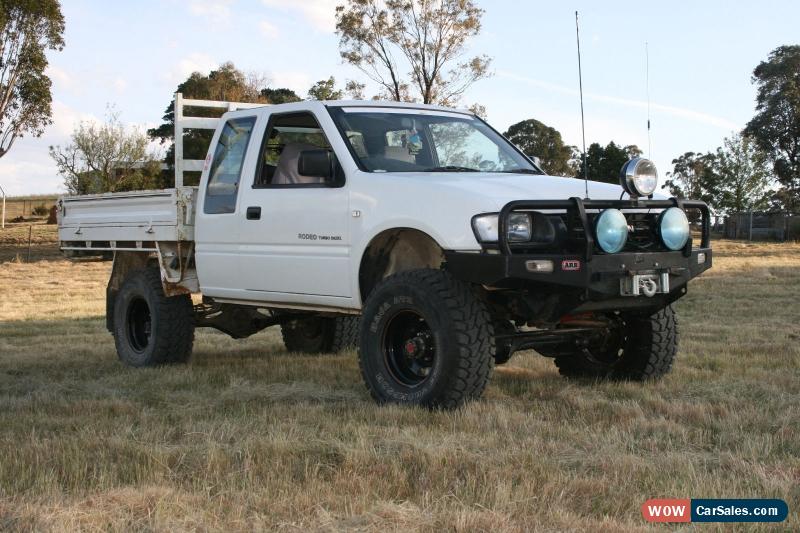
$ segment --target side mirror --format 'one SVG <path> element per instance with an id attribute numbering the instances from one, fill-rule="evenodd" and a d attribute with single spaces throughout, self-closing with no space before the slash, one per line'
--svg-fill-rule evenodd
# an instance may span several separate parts
<path id="1" fill-rule="evenodd" d="M 536 166 L 541 167 L 541 161 L 540 157 L 536 156 L 530 156 L 530 157 Z"/>
<path id="2" fill-rule="evenodd" d="M 334 174 L 333 170 L 334 164 L 333 155 L 331 151 L 322 149 L 316 150 L 305 150 L 300 152 L 298 159 L 298 172 L 301 176 L 321 178 L 327 183 L 332 181 Z"/>

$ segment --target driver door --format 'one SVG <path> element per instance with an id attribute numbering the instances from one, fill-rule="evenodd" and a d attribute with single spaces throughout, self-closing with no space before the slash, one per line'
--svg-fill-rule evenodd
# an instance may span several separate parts
<path id="1" fill-rule="evenodd" d="M 265 131 L 253 183 L 244 184 L 240 224 L 239 266 L 240 282 L 248 299 L 275 302 L 287 301 L 347 307 L 352 299 L 350 276 L 350 220 L 348 191 L 340 167 L 336 181 L 330 182 L 301 174 L 297 165 L 304 150 L 333 150 L 312 111 L 297 111 L 271 115 Z"/>

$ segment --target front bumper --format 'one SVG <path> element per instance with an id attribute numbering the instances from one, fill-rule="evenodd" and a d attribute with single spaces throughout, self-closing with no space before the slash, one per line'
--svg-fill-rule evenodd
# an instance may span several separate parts
<path id="1" fill-rule="evenodd" d="M 638 201 L 602 201 L 574 198 L 563 201 L 521 201 L 508 203 L 499 214 L 499 227 L 500 241 L 496 250 L 478 253 L 445 251 L 446 269 L 458 279 L 496 289 L 521 289 L 530 294 L 543 295 L 561 295 L 561 312 L 632 308 L 661 307 L 684 295 L 688 281 L 712 267 L 712 252 L 709 241 L 710 217 L 707 206 L 701 202 L 673 199 L 665 201 L 642 200 Z M 690 239 L 685 248 L 678 251 L 629 252 L 606 254 L 596 250 L 586 210 L 613 208 L 622 209 L 662 209 L 673 206 L 699 210 L 701 214 L 701 241 L 696 248 Z M 546 210 L 561 209 L 574 216 L 575 225 L 583 228 L 583 238 L 571 241 L 568 253 L 520 253 L 515 251 L 505 238 L 508 215 L 514 210 Z M 640 274 L 651 274 L 667 281 L 667 290 L 648 297 L 624 295 L 621 289 L 622 280 Z M 552 272 L 539 272 L 529 266 L 533 263 L 542 261 L 552 263 Z"/>

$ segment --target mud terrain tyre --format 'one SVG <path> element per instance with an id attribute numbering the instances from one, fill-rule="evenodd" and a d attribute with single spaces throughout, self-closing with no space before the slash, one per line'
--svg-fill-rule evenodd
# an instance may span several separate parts
<path id="1" fill-rule="evenodd" d="M 182 363 L 188 360 L 192 351 L 194 336 L 194 318 L 191 297 L 187 295 L 168 297 L 164 294 L 160 276 L 160 271 L 156 268 L 145 268 L 131 272 L 116 295 L 114 306 L 114 324 L 113 331 L 117 352 L 121 361 L 127 365 L 135 367 L 145 367 L 173 363 Z"/>
<path id="2" fill-rule="evenodd" d="M 555 357 L 555 363 L 561 375 L 568 377 L 640 381 L 660 379 L 670 372 L 677 352 L 678 342 L 678 330 L 676 313 L 670 305 L 649 316 L 645 315 L 620 315 L 622 323 L 619 332 L 619 339 L 603 350 L 589 350 L 589 354 L 577 352 Z"/>
<path id="3" fill-rule="evenodd" d="M 307 354 L 314 354 L 337 353 L 344 350 L 357 347 L 359 317 L 344 316 L 340 317 L 318 317 L 314 316 L 290 321 L 281 325 L 282 338 L 288 351 Z"/>
<path id="4" fill-rule="evenodd" d="M 487 308 L 468 284 L 458 281 L 442 270 L 422 269 L 398 273 L 381 282 L 370 294 L 362 313 L 359 362 L 362 376 L 371 395 L 378 403 L 396 403 L 450 409 L 481 396 L 489 380 L 493 366 L 494 347 L 493 328 Z"/>

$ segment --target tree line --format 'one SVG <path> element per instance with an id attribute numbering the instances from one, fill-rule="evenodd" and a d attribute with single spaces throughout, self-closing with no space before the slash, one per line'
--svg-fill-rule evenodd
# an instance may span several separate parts
<path id="1" fill-rule="evenodd" d="M 315 83 L 303 97 L 311 99 L 371 98 L 463 107 L 463 95 L 474 82 L 491 76 L 489 56 L 466 54 L 469 41 L 480 33 L 483 11 L 471 0 L 346 0 L 334 9 L 341 60 L 359 69 L 378 91 L 368 96 L 366 83 L 348 79 L 340 89 L 333 76 Z M 704 199 L 717 213 L 770 208 L 800 211 L 800 45 L 779 46 L 753 70 L 752 82 L 757 86 L 756 113 L 743 130 L 726 137 L 716 150 L 707 152 L 688 151 L 673 160 L 663 187 L 675 196 Z M 51 83 L 45 72 L 47 65 L 46 50 L 61 51 L 65 24 L 58 0 L 0 0 L 0 158 L 7 153 L 16 139 L 25 135 L 40 136 L 51 121 Z M 145 132 L 124 127 L 112 110 L 104 124 L 79 124 L 67 145 L 50 147 L 50 152 L 71 193 L 116 191 L 172 185 L 171 170 L 163 171 L 161 160 L 170 168 L 173 161 L 174 110 L 170 101 L 160 126 Z M 229 62 L 206 74 L 195 72 L 175 89 L 190 98 L 266 103 L 297 102 L 304 98 L 288 88 L 270 87 L 263 76 L 242 72 Z M 513 124 L 504 134 L 528 155 L 538 157 L 544 170 L 553 175 L 583 177 L 580 150 L 566 145 L 557 130 L 532 118 Z M 591 144 L 585 153 L 589 179 L 615 183 L 625 161 L 642 153 L 638 146 L 612 142 Z M 209 131 L 189 130 L 184 141 L 186 158 L 203 159 L 211 136 Z M 160 153 L 148 149 L 151 140 L 158 140 L 167 148 Z M 482 116 L 487 112 L 481 104 L 472 104 L 471 109 Z M 197 109 L 194 114 L 214 112 Z"/>

